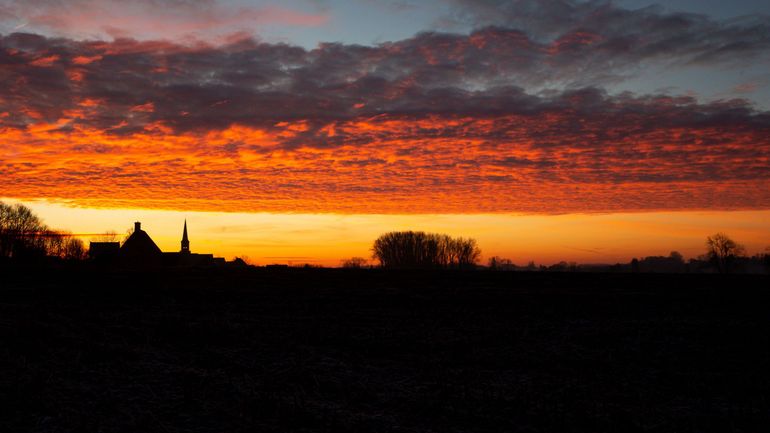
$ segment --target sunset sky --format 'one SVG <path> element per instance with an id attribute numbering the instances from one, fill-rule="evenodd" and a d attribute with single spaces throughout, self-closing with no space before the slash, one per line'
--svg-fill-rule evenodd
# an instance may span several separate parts
<path id="1" fill-rule="evenodd" d="M 27 203 L 51 226 L 76 233 L 123 232 L 138 220 L 164 251 L 178 251 L 183 221 L 188 221 L 192 251 L 248 257 L 252 263 L 314 263 L 333 266 L 350 256 L 369 256 L 372 240 L 387 230 L 415 229 L 476 237 L 485 256 L 506 256 L 516 263 L 569 261 L 610 263 L 679 250 L 689 259 L 703 253 L 705 236 L 724 230 L 755 254 L 770 245 L 770 1 L 667 0 L 662 7 L 646 1 L 506 0 L 292 0 L 279 2 L 235 0 L 0 0 L 0 201 Z"/>

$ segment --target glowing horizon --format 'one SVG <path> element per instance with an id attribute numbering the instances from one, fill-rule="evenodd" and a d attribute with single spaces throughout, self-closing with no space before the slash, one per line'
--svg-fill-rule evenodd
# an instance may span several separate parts
<path id="1" fill-rule="evenodd" d="M 163 251 L 179 251 L 183 221 L 187 219 L 192 252 L 211 253 L 225 258 L 246 257 L 253 264 L 262 265 L 276 263 L 339 266 L 341 260 L 356 256 L 370 258 L 372 241 L 381 234 L 393 230 L 419 230 L 476 238 L 482 250 L 482 265 L 492 256 L 508 258 L 520 266 L 531 261 L 547 265 L 563 261 L 591 264 L 627 263 L 633 258 L 666 255 L 677 250 L 688 259 L 705 253 L 705 237 L 719 231 L 725 232 L 746 246 L 749 254 L 763 253 L 770 244 L 770 211 L 618 213 L 614 214 L 517 215 L 507 214 L 444 214 L 402 215 L 352 214 L 304 214 L 185 212 L 151 209 L 97 209 L 73 207 L 50 201 L 23 201 L 52 227 L 78 233 L 100 233 L 115 231 L 120 239 L 138 220 Z M 4 198 L 6 204 L 20 201 Z M 92 237 L 83 237 L 86 244 Z"/>

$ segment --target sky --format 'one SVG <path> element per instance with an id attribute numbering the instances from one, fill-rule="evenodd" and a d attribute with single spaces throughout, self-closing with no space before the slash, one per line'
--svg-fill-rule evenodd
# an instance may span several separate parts
<path id="1" fill-rule="evenodd" d="M 755 253 L 770 245 L 770 6 L 764 1 L 667 1 L 664 6 L 645 1 L 509 0 L 342 1 L 332 0 L 248 1 L 242 0 L 0 0 L 0 155 L 1 200 L 29 204 L 52 226 L 82 234 L 109 229 L 122 232 L 139 219 L 164 250 L 176 250 L 183 220 L 188 219 L 193 250 L 227 256 L 249 256 L 255 264 L 302 261 L 332 265 L 349 256 L 368 256 L 371 243 L 382 231 L 416 229 L 477 237 L 485 257 L 503 255 L 519 263 L 560 261 L 613 262 L 678 250 L 690 257 L 698 256 L 707 235 L 726 230 Z"/>

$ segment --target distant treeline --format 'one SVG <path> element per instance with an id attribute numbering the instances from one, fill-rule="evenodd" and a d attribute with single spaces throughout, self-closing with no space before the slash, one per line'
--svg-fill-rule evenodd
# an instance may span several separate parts
<path id="1" fill-rule="evenodd" d="M 645 273 L 770 273 L 770 247 L 763 253 L 747 256 L 745 248 L 722 232 L 706 238 L 704 254 L 686 261 L 682 254 L 674 250 L 667 256 L 650 256 L 639 259 L 635 258 L 628 263 L 609 265 L 581 265 L 574 262 L 561 262 L 550 266 L 540 265 L 531 262 L 525 266 L 517 266 L 508 259 L 497 257 L 489 258 L 488 268 L 492 270 L 511 271 L 583 272 L 622 272 Z"/>
<path id="2" fill-rule="evenodd" d="M 0 259 L 7 259 L 21 261 L 34 261 L 53 257 L 62 259 L 79 260 L 84 259 L 86 251 L 82 241 L 69 235 L 69 233 L 48 228 L 29 208 L 21 204 L 10 205 L 0 202 Z"/>
<path id="3" fill-rule="evenodd" d="M 490 260 L 485 268 L 490 270 L 501 271 L 558 272 L 607 272 L 630 273 L 749 273 L 753 274 L 770 273 L 770 254 L 757 254 L 753 256 L 736 257 L 728 270 L 720 270 L 714 261 L 703 256 L 687 260 L 681 259 L 677 252 L 672 252 L 673 256 L 652 256 L 634 259 L 627 263 L 605 264 L 581 264 L 563 261 L 550 265 L 539 265 L 533 262 L 523 265 L 517 265 L 507 259 L 495 257 Z"/>

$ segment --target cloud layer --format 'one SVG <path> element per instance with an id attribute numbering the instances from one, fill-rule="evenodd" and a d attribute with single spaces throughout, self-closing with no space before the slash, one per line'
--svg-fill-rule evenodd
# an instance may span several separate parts
<path id="1" fill-rule="evenodd" d="M 738 99 L 704 103 L 690 96 L 607 94 L 601 87 L 650 62 L 722 65 L 768 52 L 769 24 L 761 18 L 751 22 L 715 22 L 701 16 L 663 13 L 655 9 L 625 11 L 603 2 L 505 2 L 528 12 L 533 23 L 548 19 L 549 34 L 517 25 L 516 14 L 505 15 L 507 8 L 490 1 L 508 27 L 485 27 L 467 34 L 423 33 L 409 39 L 372 46 L 323 44 L 312 50 L 286 44 L 267 44 L 242 35 L 221 44 L 117 39 L 113 41 L 77 40 L 19 33 L 0 37 L 0 81 L 9 85 L 0 93 L 0 175 L 15 197 L 59 197 L 93 205 L 120 205 L 202 209 L 386 213 L 477 212 L 531 212 L 546 213 L 681 209 L 765 209 L 770 207 L 770 113 L 758 111 L 747 101 Z"/>
<path id="2" fill-rule="evenodd" d="M 278 6 L 252 6 L 248 5 L 234 6 L 226 0 L 130 0 L 0 0 L 0 29 L 23 29 L 76 38 L 130 37 L 146 40 L 163 38 L 168 39 L 195 38 L 210 39 L 242 31 L 255 32 L 269 25 L 282 26 L 314 27 L 326 24 L 330 16 L 318 8 L 313 12 L 305 12 Z"/>

